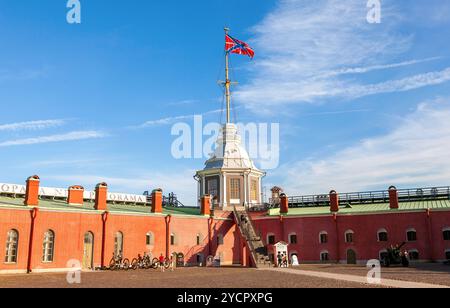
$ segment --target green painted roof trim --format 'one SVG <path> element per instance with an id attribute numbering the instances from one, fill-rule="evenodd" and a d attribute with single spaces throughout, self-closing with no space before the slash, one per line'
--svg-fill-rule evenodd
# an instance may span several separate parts
<path id="1" fill-rule="evenodd" d="M 65 201 L 57 200 L 44 200 L 39 200 L 39 208 L 59 210 L 63 211 L 68 210 L 72 211 L 81 210 L 86 212 L 95 211 L 94 206 L 95 204 L 91 202 L 86 202 L 82 205 L 68 205 Z M 130 205 L 108 204 L 108 210 L 112 213 L 137 214 L 151 214 L 151 206 L 136 206 Z M 164 208 L 162 214 L 166 215 L 200 216 L 200 208 Z M 0 196 L 0 206 L 19 206 L 24 207 L 24 199 L 20 198 L 13 198 Z"/>
<path id="2" fill-rule="evenodd" d="M 339 214 L 369 214 L 387 212 L 417 211 L 429 209 L 434 210 L 450 210 L 450 200 L 444 199 L 439 200 L 432 200 L 408 202 L 400 202 L 398 210 L 391 210 L 389 203 L 369 204 L 361 204 L 353 205 L 350 207 L 340 207 Z M 322 215 L 331 214 L 329 207 L 306 207 L 302 208 L 289 208 L 289 213 L 285 216 L 299 216 Z M 280 209 L 270 209 L 268 215 L 269 216 L 280 216 Z"/>

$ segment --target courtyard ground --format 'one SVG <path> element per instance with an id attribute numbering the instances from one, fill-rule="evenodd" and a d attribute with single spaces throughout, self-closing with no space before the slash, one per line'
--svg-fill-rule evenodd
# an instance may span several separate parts
<path id="1" fill-rule="evenodd" d="M 450 266 L 436 263 L 420 263 L 409 266 L 409 268 L 397 267 L 381 268 L 381 279 L 387 279 L 415 282 L 441 285 L 446 286 L 450 286 Z M 311 271 L 328 273 L 361 276 L 367 276 L 368 270 L 363 266 L 328 264 L 321 264 L 319 265 L 303 265 L 299 267 L 294 267 L 294 269 L 307 271 Z"/>
<path id="2" fill-rule="evenodd" d="M 57 287 L 68 288 L 133 288 L 137 287 L 148 288 L 154 288 L 158 287 L 165 288 L 358 288 L 375 287 L 365 284 L 348 282 L 330 279 L 325 279 L 280 272 L 262 271 L 254 269 L 226 268 L 183 268 L 170 272 L 162 272 L 155 270 L 143 270 L 122 272 L 94 272 L 81 274 L 81 284 L 68 285 L 65 273 L 51 274 L 41 274 L 0 276 L 0 287 L 5 288 L 53 288 Z"/>
<path id="3" fill-rule="evenodd" d="M 320 264 L 322 265 L 304 265 L 290 269 L 265 269 L 261 270 L 236 268 L 179 268 L 173 272 L 167 271 L 163 273 L 157 270 L 86 272 L 81 273 L 81 284 L 69 284 L 66 279 L 67 273 L 54 273 L 23 275 L 0 275 L 0 288 L 53 288 L 57 287 L 68 288 L 133 288 L 137 287 L 148 288 L 370 288 L 381 287 L 359 282 L 369 272 L 364 266 L 330 265 Z M 387 282 L 388 280 L 414 282 L 446 286 L 450 286 L 450 266 L 435 264 L 418 264 L 408 268 L 396 267 L 382 268 L 382 279 Z"/>

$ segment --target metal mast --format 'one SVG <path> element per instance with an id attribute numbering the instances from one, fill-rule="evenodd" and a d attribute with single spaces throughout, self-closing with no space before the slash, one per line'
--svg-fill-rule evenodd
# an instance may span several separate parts
<path id="1" fill-rule="evenodd" d="M 231 81 L 229 78 L 229 54 L 227 51 L 225 54 L 225 80 L 224 84 L 226 92 L 226 98 L 227 118 L 227 124 L 231 123 L 230 111 L 231 105 Z M 229 29 L 230 31 L 229 27 L 224 29 L 226 35 L 228 35 Z"/>

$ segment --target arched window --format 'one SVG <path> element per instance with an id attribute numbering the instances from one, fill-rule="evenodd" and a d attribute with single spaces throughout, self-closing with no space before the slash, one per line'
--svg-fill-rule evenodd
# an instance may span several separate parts
<path id="1" fill-rule="evenodd" d="M 48 263 L 53 262 L 54 258 L 54 253 L 55 233 L 51 230 L 47 230 L 44 235 L 43 248 L 43 254 L 42 261 Z"/>
<path id="2" fill-rule="evenodd" d="M 415 229 L 408 229 L 407 232 L 407 241 L 409 242 L 413 242 L 417 241 L 417 233 Z"/>
<path id="3" fill-rule="evenodd" d="M 388 240 L 388 233 L 386 229 L 381 229 L 379 230 L 378 230 L 377 234 L 377 238 L 379 242 L 387 242 Z"/>
<path id="4" fill-rule="evenodd" d="M 450 228 L 444 228 L 443 231 L 443 237 L 444 241 L 450 241 Z"/>
<path id="5" fill-rule="evenodd" d="M 114 253 L 115 257 L 122 256 L 123 258 L 123 241 L 124 241 L 123 237 L 123 233 L 119 231 L 120 232 L 116 232 L 114 240 Z"/>
<path id="6" fill-rule="evenodd" d="M 407 253 L 409 254 L 409 258 L 412 262 L 413 261 L 419 260 L 420 256 L 419 255 L 419 251 L 415 249 L 413 250 L 411 250 Z"/>
<path id="7" fill-rule="evenodd" d="M 7 234 L 6 249 L 5 259 L 5 263 L 11 263 L 9 264 L 17 263 L 18 245 L 18 235 L 19 237 L 18 231 L 14 230 L 10 230 Z"/>
<path id="8" fill-rule="evenodd" d="M 274 234 L 270 233 L 268 234 L 267 235 L 267 242 L 266 240 L 267 245 L 274 245 L 276 243 L 276 239 Z"/>
<path id="9" fill-rule="evenodd" d="M 354 232 L 351 230 L 347 230 L 345 233 L 345 242 L 348 243 L 353 243 L 354 241 Z"/>
<path id="10" fill-rule="evenodd" d="M 326 262 L 329 261 L 329 252 L 327 251 L 322 251 L 320 254 L 320 259 L 322 262 Z"/>
<path id="11" fill-rule="evenodd" d="M 224 243 L 224 239 L 222 234 L 218 234 L 217 239 L 217 245 L 223 245 Z"/>
<path id="12" fill-rule="evenodd" d="M 322 231 L 321 233 L 320 231 L 319 237 L 319 241 L 321 244 L 325 244 L 328 243 L 328 233 L 324 231 Z"/>
<path id="13" fill-rule="evenodd" d="M 172 233 L 170 236 L 170 245 L 172 246 L 177 245 L 177 237 L 175 233 Z"/>
<path id="14" fill-rule="evenodd" d="M 289 244 L 293 244 L 294 245 L 298 243 L 297 240 L 297 235 L 296 233 L 292 233 L 290 234 L 289 235 Z"/>
<path id="15" fill-rule="evenodd" d="M 154 245 L 154 236 L 152 232 L 148 232 L 146 235 L 146 245 L 149 246 Z"/>

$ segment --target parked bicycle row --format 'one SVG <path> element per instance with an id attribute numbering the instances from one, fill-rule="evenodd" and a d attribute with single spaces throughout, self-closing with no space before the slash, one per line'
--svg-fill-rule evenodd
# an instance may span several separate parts
<path id="1" fill-rule="evenodd" d="M 152 269 L 156 269 L 161 268 L 162 270 L 172 268 L 174 267 L 174 262 L 172 258 L 167 258 L 162 255 L 158 258 L 154 258 L 152 259 L 150 255 L 146 253 L 142 256 L 139 254 L 137 258 L 132 259 L 131 263 L 128 258 L 123 258 L 122 253 L 117 254 L 119 255 L 113 255 L 113 256 L 109 264 L 109 270 L 114 271 L 119 270 L 123 270 Z"/>

